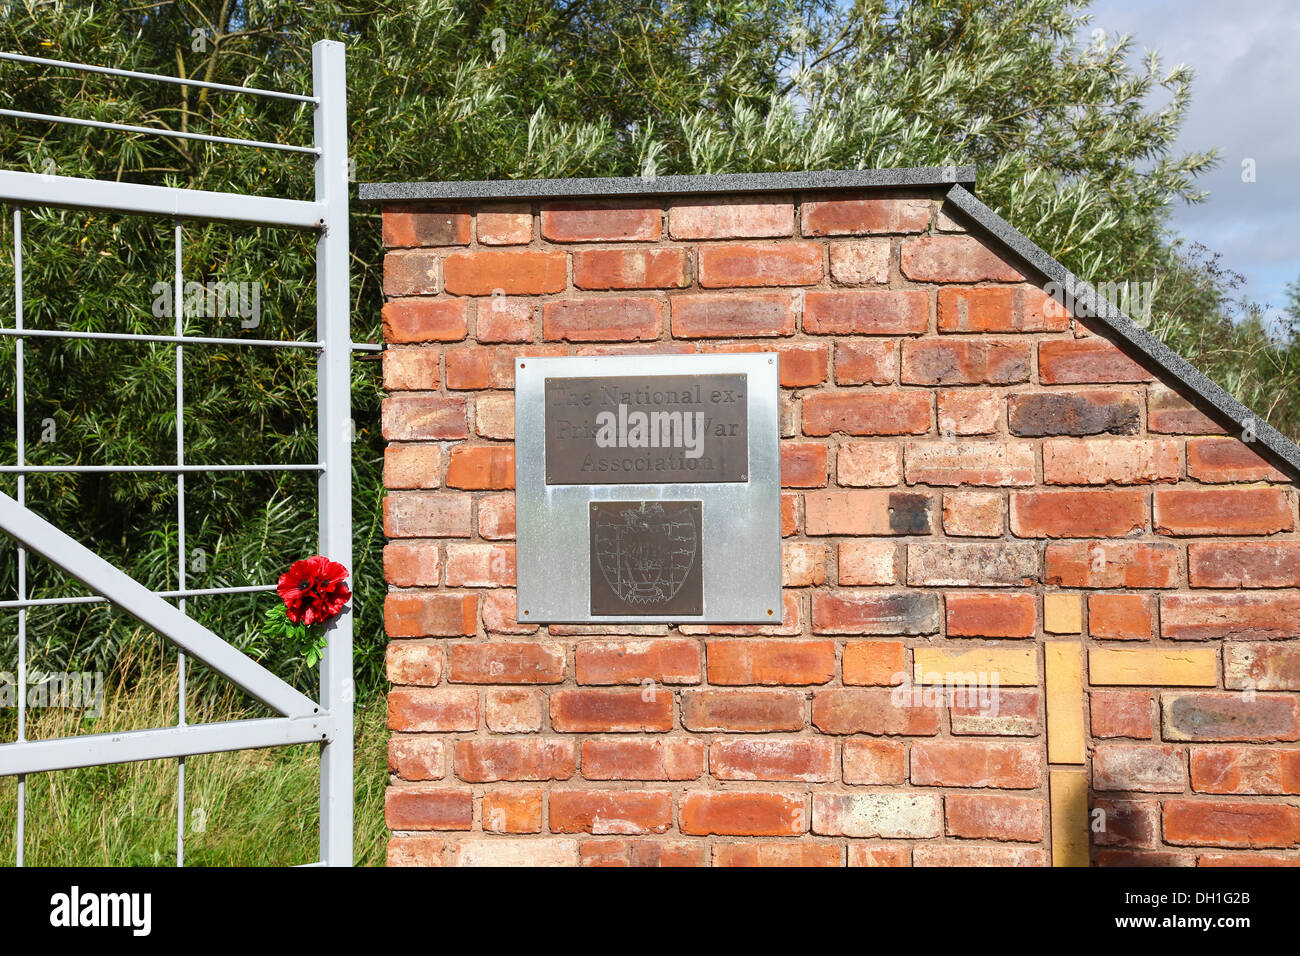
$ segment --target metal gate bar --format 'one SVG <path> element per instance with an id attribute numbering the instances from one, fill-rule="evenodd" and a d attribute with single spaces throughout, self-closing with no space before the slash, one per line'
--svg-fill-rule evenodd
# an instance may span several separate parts
<path id="1" fill-rule="evenodd" d="M 313 45 L 313 95 L 292 94 L 3 53 L 0 59 L 313 103 L 315 146 L 305 147 L 199 134 L 186 137 L 231 145 L 290 150 L 316 156 L 314 202 L 0 171 L 0 201 L 170 217 L 174 222 L 174 336 L 27 329 L 22 318 L 22 209 L 14 211 L 16 308 L 13 328 L 0 328 L 0 335 L 16 338 L 17 461 L 0 472 L 17 474 L 17 500 L 0 493 L 0 528 L 18 540 L 18 600 L 0 602 L 0 609 L 16 609 L 19 616 L 19 713 L 17 741 L 0 746 L 0 775 L 18 776 L 17 863 L 24 864 L 26 774 L 101 764 L 160 759 L 177 759 L 177 864 L 184 865 L 185 757 L 195 754 L 308 743 L 321 744 L 319 866 L 352 864 L 352 610 L 350 604 L 327 628 L 317 704 L 184 614 L 188 597 L 266 592 L 275 585 L 186 589 L 185 475 L 205 471 L 313 471 L 318 474 L 319 551 L 351 568 L 351 464 L 350 355 L 354 349 L 379 350 L 382 346 L 350 342 L 345 54 L 342 44 L 324 40 Z M 32 466 L 25 461 L 24 339 L 30 337 L 161 343 L 175 345 L 176 464 Z M 26 740 L 26 614 L 29 607 L 96 603 L 110 600 L 178 646 L 178 723 L 170 728 L 34 741 Z M 314 349 L 318 354 L 318 463 L 187 464 L 184 447 L 184 347 L 205 345 Z M 249 223 L 317 230 L 317 341 L 283 341 L 185 335 L 183 309 L 183 222 L 189 220 Z M 27 475 L 51 473 L 174 473 L 177 477 L 177 589 L 150 591 L 24 507 Z M 186 721 L 186 664 L 192 654 L 284 717 L 195 725 Z M 90 595 L 28 599 L 25 560 L 29 547 L 93 590 Z M 170 136 L 172 131 L 0 109 L 0 115 Z"/>

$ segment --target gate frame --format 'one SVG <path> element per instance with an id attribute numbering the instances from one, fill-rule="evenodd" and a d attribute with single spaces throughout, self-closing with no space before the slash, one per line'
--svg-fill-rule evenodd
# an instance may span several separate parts
<path id="1" fill-rule="evenodd" d="M 178 758 L 177 865 L 184 864 L 184 758 L 189 755 L 308 743 L 320 743 L 320 838 L 317 865 L 350 866 L 353 862 L 353 756 L 352 603 L 326 626 L 318 702 L 313 701 L 184 613 L 186 597 L 274 590 L 274 585 L 184 590 L 184 475 L 212 470 L 211 466 L 184 463 L 182 349 L 188 345 L 312 348 L 318 351 L 318 463 L 220 466 L 218 470 L 317 470 L 320 553 L 352 568 L 351 414 L 350 363 L 353 349 L 377 351 L 382 347 L 350 341 L 350 266 L 345 47 L 339 42 L 321 40 L 312 45 L 313 95 L 294 94 L 10 54 L 0 59 L 314 103 L 314 146 L 303 147 L 3 110 L 4 116 L 314 154 L 316 196 L 310 201 L 221 193 L 0 170 L 0 202 L 21 206 L 54 206 L 166 217 L 176 219 L 175 336 L 27 330 L 22 325 L 21 212 L 15 209 L 15 325 L 0 333 L 17 339 L 18 463 L 0 470 L 19 475 L 19 500 L 0 494 L 0 528 L 20 542 L 20 599 L 0 602 L 0 606 L 19 609 L 19 733 L 16 742 L 0 745 L 0 776 L 18 775 L 17 864 L 23 866 L 25 774 L 70 768 L 165 758 Z M 177 363 L 177 465 L 26 466 L 23 457 L 22 344 L 25 336 L 175 343 Z M 174 727 L 34 741 L 25 739 L 25 611 L 31 606 L 111 601 L 177 646 L 181 721 Z M 181 221 L 190 219 L 308 229 L 317 231 L 317 334 L 315 342 L 184 336 L 182 325 Z M 23 506 L 25 474 L 57 471 L 174 472 L 178 477 L 179 591 L 152 592 Z M 190 726 L 184 720 L 186 652 L 195 657 L 283 716 Z M 93 590 L 90 597 L 28 600 L 25 591 L 25 554 L 28 549 L 50 560 Z"/>

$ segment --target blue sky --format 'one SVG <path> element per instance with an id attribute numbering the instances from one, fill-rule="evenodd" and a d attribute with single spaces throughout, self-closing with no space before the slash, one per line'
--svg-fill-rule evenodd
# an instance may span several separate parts
<path id="1" fill-rule="evenodd" d="M 1163 66 L 1185 63 L 1196 71 L 1191 101 L 1175 152 L 1219 147 L 1220 167 L 1199 178 L 1200 187 L 1209 191 L 1207 201 L 1194 207 L 1179 203 L 1171 210 L 1174 230 L 1223 254 L 1225 265 L 1246 276 L 1245 294 L 1276 309 L 1286 302 L 1285 285 L 1300 276 L 1300 117 L 1300 58 L 1295 49 L 1300 36 L 1300 1 L 1283 0 L 1101 0 L 1088 7 L 1093 19 L 1089 28 L 1132 34 L 1134 58 L 1151 48 L 1160 52 Z M 1242 182 L 1242 160 L 1254 159 L 1256 182 Z"/>

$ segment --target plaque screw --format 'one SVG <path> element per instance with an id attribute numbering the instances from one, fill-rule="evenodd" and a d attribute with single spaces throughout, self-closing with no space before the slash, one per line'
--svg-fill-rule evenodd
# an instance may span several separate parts
<path id="1" fill-rule="evenodd" d="M 768 616 L 773 616 L 774 612 L 773 609 L 768 608 L 767 612 Z"/>

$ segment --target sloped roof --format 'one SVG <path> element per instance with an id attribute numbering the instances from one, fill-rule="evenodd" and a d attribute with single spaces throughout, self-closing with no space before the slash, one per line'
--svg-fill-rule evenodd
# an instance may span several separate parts
<path id="1" fill-rule="evenodd" d="M 902 188 L 925 189 L 948 188 L 944 198 L 982 234 L 1012 253 L 1049 281 L 1057 283 L 1071 300 L 1088 311 L 1087 319 L 1099 321 L 1114 331 L 1117 345 L 1159 373 L 1166 383 L 1176 383 L 1186 396 L 1195 398 L 1212 417 L 1253 437 L 1263 448 L 1260 453 L 1295 477 L 1300 477 L 1300 448 L 1098 293 L 975 197 L 975 167 L 950 166 L 889 169 L 632 177 L 360 184 L 359 197 L 363 202 L 383 202 L 601 198 L 614 196 L 695 195 Z"/>

